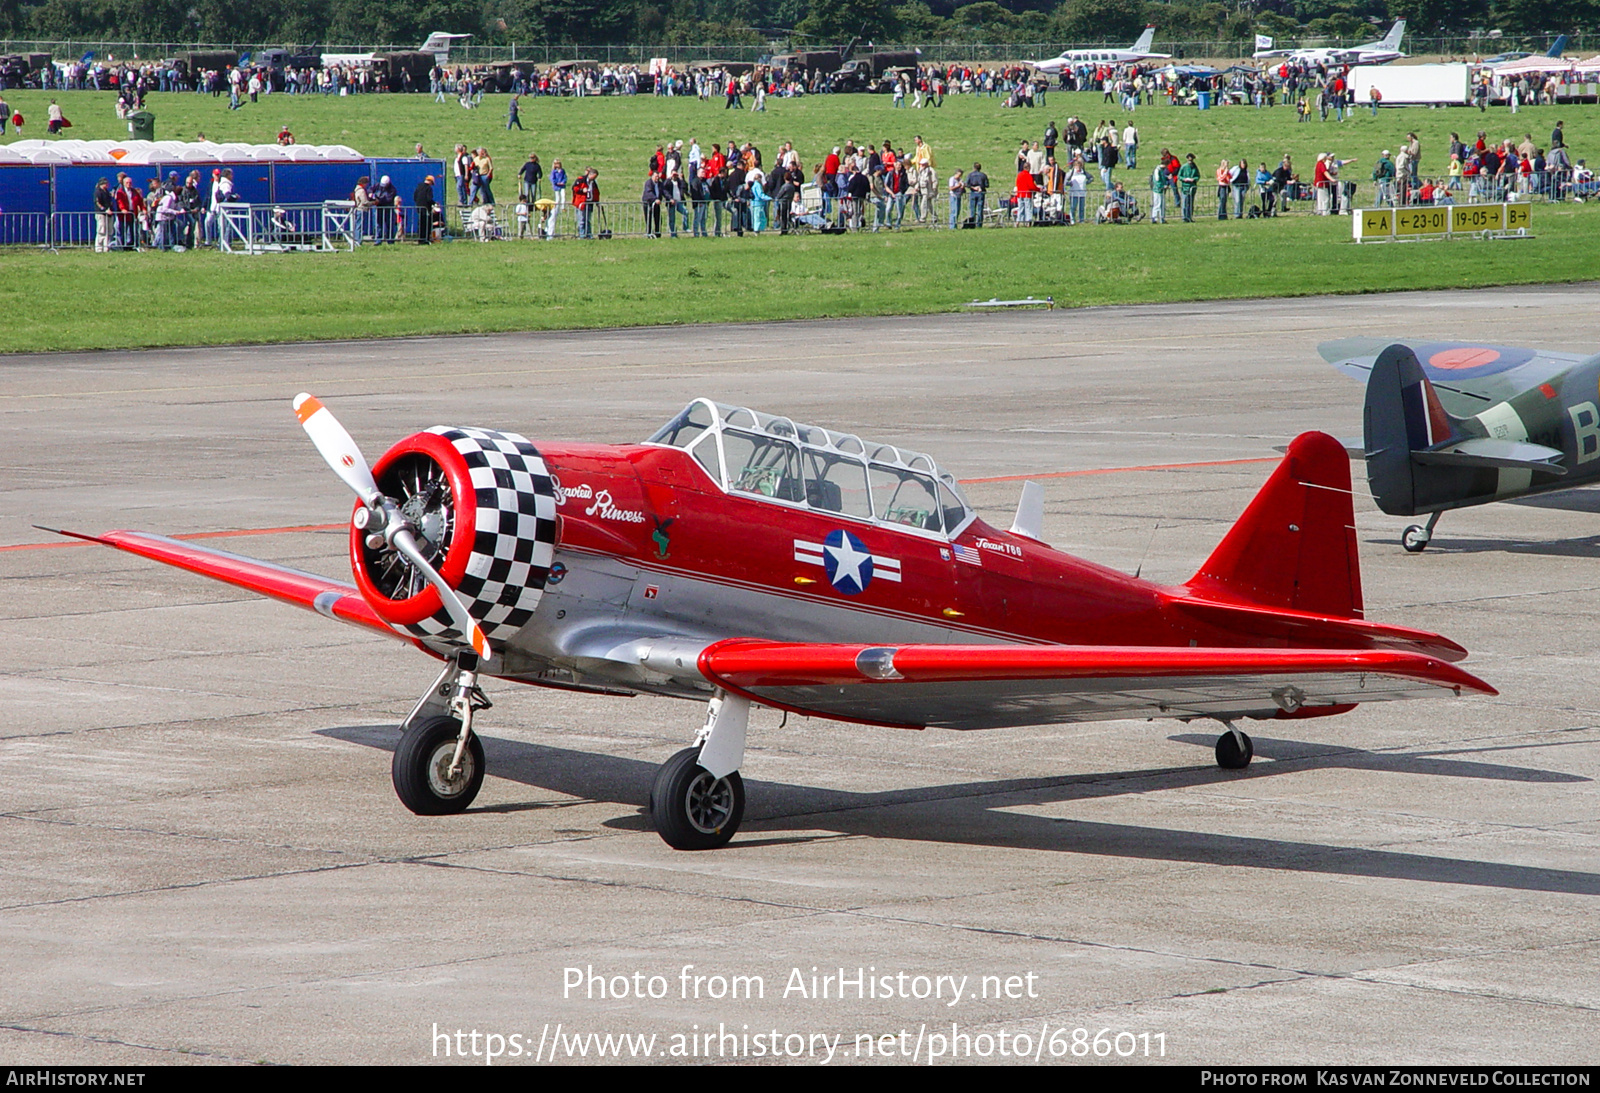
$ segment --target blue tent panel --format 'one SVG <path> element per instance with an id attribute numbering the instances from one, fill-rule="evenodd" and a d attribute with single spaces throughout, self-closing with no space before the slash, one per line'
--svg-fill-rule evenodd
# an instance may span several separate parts
<path id="1" fill-rule="evenodd" d="M 93 212 L 95 207 L 93 197 L 98 179 L 105 178 L 114 189 L 117 182 L 116 174 L 121 169 L 114 163 L 102 164 L 78 164 L 55 167 L 55 212 Z"/>
<path id="2" fill-rule="evenodd" d="M 46 166 L 15 164 L 0 165 L 0 211 L 7 213 L 47 213 L 51 211 L 50 168 Z"/>
<path id="3" fill-rule="evenodd" d="M 363 173 L 369 174 L 375 184 L 382 175 L 389 175 L 403 205 L 411 207 L 414 190 L 424 177 L 431 174 L 436 180 L 434 188 L 437 201 L 444 201 L 447 188 L 443 185 L 444 169 L 443 160 L 391 159 L 372 158 L 367 161 L 367 168 Z"/>
<path id="4" fill-rule="evenodd" d="M 333 200 L 346 200 L 350 198 L 358 179 L 368 173 L 365 161 L 336 163 L 310 162 L 282 162 L 273 164 L 273 201 L 278 204 L 310 204 Z"/>

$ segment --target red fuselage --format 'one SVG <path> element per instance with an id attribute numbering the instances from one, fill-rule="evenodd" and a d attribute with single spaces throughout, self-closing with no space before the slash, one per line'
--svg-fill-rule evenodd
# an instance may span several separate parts
<path id="1" fill-rule="evenodd" d="M 800 611 L 812 605 L 829 605 L 887 619 L 912 620 L 951 631 L 953 640 L 1095 645 L 1200 646 L 1283 646 L 1296 641 L 1211 623 L 1173 605 L 1186 595 L 1057 551 L 1041 543 L 973 521 L 954 539 L 815 511 L 800 504 L 723 492 L 687 452 L 672 447 L 539 443 L 540 452 L 559 481 L 560 551 L 614 556 L 645 571 L 731 585 L 793 600 Z M 873 579 L 855 595 L 839 590 L 820 565 L 796 560 L 796 542 L 818 543 L 843 528 L 875 555 L 899 561 L 899 580 Z M 725 633 L 745 635 L 736 618 L 713 620 Z M 1368 643 L 1347 634 L 1344 642 L 1360 647 Z"/>

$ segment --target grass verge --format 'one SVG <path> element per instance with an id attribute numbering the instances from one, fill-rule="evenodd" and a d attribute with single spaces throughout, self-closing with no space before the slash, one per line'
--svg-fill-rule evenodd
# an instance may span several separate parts
<path id="1" fill-rule="evenodd" d="M 11 352 L 268 342 L 664 324 L 752 321 L 953 311 L 973 300 L 1051 295 L 1060 307 L 1481 286 L 1600 279 L 1599 216 L 1591 205 L 1535 209 L 1535 238 L 1512 241 L 1453 240 L 1356 246 L 1346 239 L 1347 220 L 1301 216 L 1264 221 L 970 232 L 907 232 L 834 237 L 473 243 L 377 248 L 332 255 L 110 254 L 17 252 L 0 255 L 0 307 L 8 317 L 0 348 Z"/>

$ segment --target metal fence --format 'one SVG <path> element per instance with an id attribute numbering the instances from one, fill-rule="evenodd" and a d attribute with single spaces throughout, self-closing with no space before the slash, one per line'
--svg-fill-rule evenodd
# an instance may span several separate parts
<path id="1" fill-rule="evenodd" d="M 452 63 L 481 64 L 507 60 L 546 64 L 577 58 L 592 59 L 604 64 L 643 64 L 658 56 L 680 66 L 694 61 L 723 60 L 752 62 L 780 49 L 772 43 L 746 42 L 685 45 L 638 43 L 604 45 L 544 42 L 464 43 L 451 48 Z M 202 43 L 69 40 L 59 41 L 0 39 L 0 53 L 46 52 L 61 60 L 74 59 L 91 49 L 98 58 L 157 60 L 196 50 L 231 50 L 254 53 L 286 43 Z M 1062 41 L 1014 42 L 986 42 L 947 40 L 932 42 L 877 43 L 879 49 L 920 49 L 925 63 L 992 62 L 1054 56 L 1064 47 Z M 1481 56 L 1513 48 L 1543 53 L 1555 42 L 1556 33 L 1499 38 L 1469 35 L 1427 37 L 1408 35 L 1404 45 L 1412 55 Z M 1253 38 L 1232 39 L 1157 40 L 1155 48 L 1179 58 L 1247 58 L 1255 51 Z M 364 44 L 305 46 L 309 52 L 377 52 L 414 49 L 416 43 Z M 1279 36 L 1279 47 L 1347 47 L 1369 39 L 1370 35 L 1357 39 Z M 1580 31 L 1569 35 L 1568 53 L 1576 55 L 1592 52 L 1600 43 L 1600 34 Z M 1073 43 L 1080 48 L 1123 48 L 1127 42 Z"/>
<path id="2" fill-rule="evenodd" d="M 641 201 L 604 201 L 581 212 L 568 202 L 543 210 L 521 203 L 436 208 L 435 238 L 485 242 L 777 234 L 781 226 L 772 202 L 731 201 L 646 205 Z M 354 209 L 347 201 L 298 206 L 224 205 L 222 214 L 179 224 L 163 241 L 185 245 L 212 245 L 231 253 L 350 250 L 358 246 L 417 241 L 421 217 L 416 207 Z M 879 202 L 870 198 L 857 204 L 840 198 L 813 201 L 804 209 L 807 219 L 791 224 L 797 230 L 945 230 L 967 226 L 981 210 L 983 228 L 1025 227 L 1037 223 L 1098 222 L 1109 205 L 1104 188 L 1095 184 L 1077 201 L 1067 193 L 1053 200 L 1044 194 L 1024 213 L 1009 193 L 991 189 L 978 204 L 966 193 L 953 205 L 946 193 Z M 1301 184 L 1288 193 L 1264 194 L 1259 187 L 1224 188 L 1204 180 L 1191 201 L 1191 215 L 1197 220 L 1280 214 L 1348 214 L 1352 209 L 1413 204 L 1421 187 L 1393 184 L 1382 189 L 1368 181 L 1327 189 L 1322 201 L 1312 186 Z M 0 214 L 0 245 L 119 250 L 153 249 L 162 242 L 145 221 L 111 215 L 102 224 L 93 212 Z M 1445 190 L 1435 205 L 1499 204 L 1508 200 L 1550 203 L 1600 198 L 1600 181 L 1577 182 L 1571 169 L 1516 179 L 1463 179 L 1458 190 Z M 1151 218 L 1155 195 L 1147 186 L 1125 187 L 1117 220 L 1132 222 Z M 1180 220 L 1184 204 L 1181 194 L 1168 190 L 1163 199 L 1165 220 Z"/>
<path id="3" fill-rule="evenodd" d="M 267 205 L 240 203 L 225 203 L 216 207 L 216 241 L 222 252 L 253 254 L 298 251 L 354 250 L 359 241 L 355 206 L 349 201 L 328 201 L 315 204 Z M 404 217 L 395 215 L 399 209 L 376 209 L 378 242 L 391 242 L 404 223 Z"/>

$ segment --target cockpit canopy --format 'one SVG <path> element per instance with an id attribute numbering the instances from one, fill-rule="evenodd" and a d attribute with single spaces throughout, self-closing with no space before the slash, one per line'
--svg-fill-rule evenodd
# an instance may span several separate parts
<path id="1" fill-rule="evenodd" d="M 858 520 L 954 538 L 976 517 L 952 476 L 940 472 L 930 456 L 744 408 L 697 399 L 649 438 L 649 442 L 687 450 L 722 490 Z"/>

